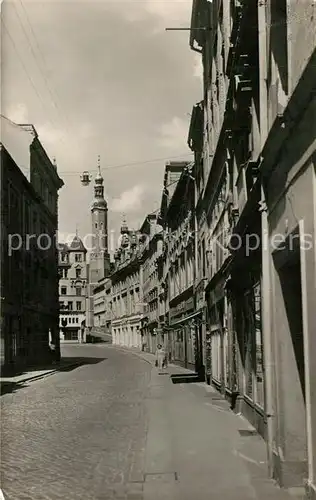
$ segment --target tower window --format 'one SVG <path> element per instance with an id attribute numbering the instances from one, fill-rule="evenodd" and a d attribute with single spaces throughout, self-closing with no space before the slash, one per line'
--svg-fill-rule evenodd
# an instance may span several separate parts
<path id="1" fill-rule="evenodd" d="M 75 254 L 75 262 L 81 262 L 82 260 L 82 255 L 80 254 Z"/>
<path id="2" fill-rule="evenodd" d="M 77 268 L 76 271 L 76 276 L 77 278 L 81 276 L 81 268 Z"/>
<path id="3" fill-rule="evenodd" d="M 96 224 L 95 222 L 95 228 L 99 227 L 98 226 L 97 222 Z"/>

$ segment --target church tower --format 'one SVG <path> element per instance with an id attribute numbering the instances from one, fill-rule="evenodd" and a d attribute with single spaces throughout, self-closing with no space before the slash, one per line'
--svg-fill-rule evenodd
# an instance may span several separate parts
<path id="1" fill-rule="evenodd" d="M 109 276 L 110 272 L 110 256 L 108 250 L 108 210 L 107 203 L 104 197 L 104 189 L 103 182 L 104 180 L 101 174 L 100 163 L 100 157 L 98 157 L 98 172 L 95 179 L 94 192 L 94 198 L 91 205 L 92 235 L 92 249 L 90 255 L 90 284 L 93 285 L 98 283 L 98 281 Z"/>

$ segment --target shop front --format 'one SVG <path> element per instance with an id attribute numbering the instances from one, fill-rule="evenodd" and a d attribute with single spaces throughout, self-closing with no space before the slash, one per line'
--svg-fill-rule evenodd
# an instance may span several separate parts
<path id="1" fill-rule="evenodd" d="M 190 297 L 189 299 L 181 301 L 177 305 L 170 307 L 169 316 L 169 348 L 170 352 L 169 357 L 170 361 L 174 362 L 186 368 L 195 370 L 196 362 L 196 333 L 195 318 L 197 314 L 195 311 L 194 297 Z"/>

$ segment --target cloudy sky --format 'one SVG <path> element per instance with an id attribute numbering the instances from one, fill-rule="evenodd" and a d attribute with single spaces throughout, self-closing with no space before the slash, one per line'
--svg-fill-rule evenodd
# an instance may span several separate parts
<path id="1" fill-rule="evenodd" d="M 165 31 L 166 27 L 189 27 L 192 0 L 101 0 L 97 1 L 87 0 L 58 1 L 4 0 L 1 6 L 2 30 L 2 114 L 18 123 L 33 123 L 50 157 L 56 157 L 60 175 L 65 183 L 60 193 L 59 231 L 61 235 L 74 234 L 77 225 L 82 236 L 90 232 L 90 220 L 89 205 L 92 199 L 93 183 L 85 188 L 80 185 L 80 173 L 86 169 L 95 176 L 98 155 L 101 155 L 101 165 L 109 207 L 109 224 L 111 229 L 118 230 L 122 219 L 122 213 L 126 213 L 128 224 L 137 228 L 147 213 L 159 207 L 165 160 L 192 159 L 186 143 L 191 109 L 202 96 L 200 63 L 198 56 L 189 49 L 189 31 Z"/>

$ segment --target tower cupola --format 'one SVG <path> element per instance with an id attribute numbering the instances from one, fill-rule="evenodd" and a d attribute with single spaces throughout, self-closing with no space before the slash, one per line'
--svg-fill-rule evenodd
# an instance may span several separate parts
<path id="1" fill-rule="evenodd" d="M 96 208 L 105 209 L 107 208 L 107 204 L 105 199 L 104 198 L 104 188 L 103 184 L 104 180 L 101 173 L 100 162 L 100 156 L 98 156 L 98 172 L 95 178 L 94 193 L 94 199 L 92 205 L 92 209 Z"/>
<path id="2" fill-rule="evenodd" d="M 129 230 L 126 220 L 125 216 L 123 216 L 123 219 L 121 229 L 121 233 L 122 235 L 126 234 L 127 235 L 129 234 Z"/>

